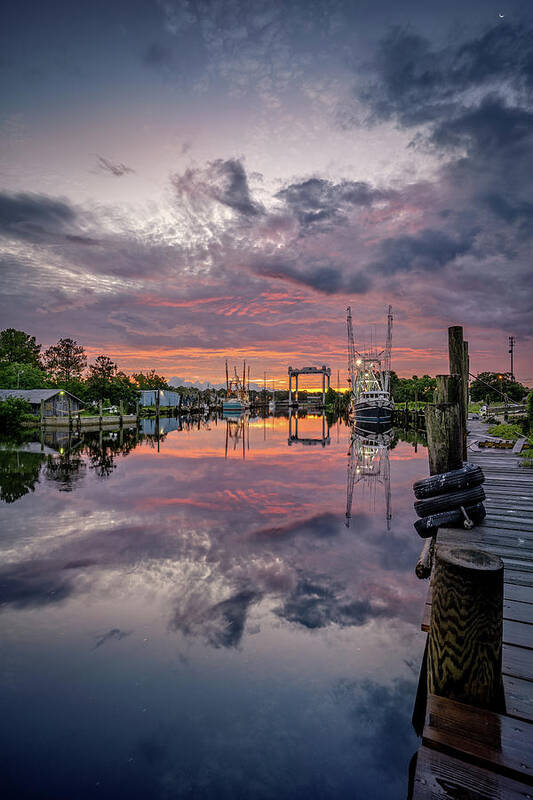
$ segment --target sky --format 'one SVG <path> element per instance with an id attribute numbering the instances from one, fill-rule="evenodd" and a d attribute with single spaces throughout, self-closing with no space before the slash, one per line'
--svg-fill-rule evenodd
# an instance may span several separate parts
<path id="1" fill-rule="evenodd" d="M 463 324 L 470 348 L 472 372 L 509 369 L 508 335 L 516 336 L 515 373 L 526 384 L 533 385 L 531 244 L 533 236 L 533 9 L 529 3 L 476 1 L 297 0 L 288 3 L 259 0 L 124 0 L 71 3 L 51 1 L 9 4 L 0 27 L 0 148 L 1 326 L 27 330 L 46 347 L 69 335 L 85 346 L 90 359 L 105 352 L 127 372 L 148 368 L 187 381 L 224 382 L 224 361 L 250 364 L 252 378 L 287 384 L 287 367 L 327 364 L 344 386 L 346 373 L 346 307 L 351 304 L 357 344 L 383 341 L 388 303 L 394 312 L 393 367 L 400 375 L 447 373 L 447 326 Z"/>

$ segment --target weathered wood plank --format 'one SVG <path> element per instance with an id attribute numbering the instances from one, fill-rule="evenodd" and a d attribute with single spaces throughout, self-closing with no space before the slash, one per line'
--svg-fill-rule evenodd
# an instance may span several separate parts
<path id="1" fill-rule="evenodd" d="M 464 759 L 519 781 L 533 785 L 533 724 L 490 711 L 469 706 L 446 698 L 429 695 L 427 715 L 422 740 L 424 745 L 455 754 Z"/>
<path id="2" fill-rule="evenodd" d="M 503 679 L 506 708 L 506 713 L 510 716 L 516 717 L 533 723 L 533 695 L 531 682 L 504 674 Z"/>
<path id="3" fill-rule="evenodd" d="M 412 800 L 526 800 L 531 797 L 531 790 L 528 785 L 480 767 L 467 763 L 451 755 L 423 746 L 418 751 L 413 785 Z"/>
<path id="4" fill-rule="evenodd" d="M 503 674 L 529 681 L 533 681 L 533 650 L 523 648 L 510 645 L 504 644 L 503 649 Z"/>
<path id="5" fill-rule="evenodd" d="M 529 587 L 507 582 L 506 578 L 506 574 L 504 571 L 504 600 L 509 600 L 521 602 L 527 604 L 533 603 L 533 594 L 529 588 Z"/>
<path id="6" fill-rule="evenodd" d="M 504 618 L 503 629 L 503 643 L 533 649 L 533 629 L 531 625 L 532 624 Z"/>
<path id="7" fill-rule="evenodd" d="M 533 602 L 520 602 L 504 599 L 504 620 L 512 620 L 533 625 Z M 530 642 L 529 646 L 533 647 L 533 629 L 530 633 Z M 504 596 L 505 594 L 505 585 L 504 587 Z"/>

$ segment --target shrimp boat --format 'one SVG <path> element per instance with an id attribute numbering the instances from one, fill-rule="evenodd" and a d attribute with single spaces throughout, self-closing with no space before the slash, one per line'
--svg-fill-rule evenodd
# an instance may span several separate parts
<path id="1" fill-rule="evenodd" d="M 230 379 L 228 368 L 228 363 L 226 359 L 226 396 L 223 400 L 223 415 L 240 415 L 250 407 L 248 392 L 246 388 L 246 365 L 244 362 L 242 381 L 235 366 L 234 369 L 234 374 Z"/>
<path id="2" fill-rule="evenodd" d="M 394 407 L 390 392 L 391 347 L 392 341 L 392 309 L 389 305 L 387 323 L 387 338 L 385 348 L 379 352 L 376 348 L 360 353 L 355 347 L 351 308 L 347 309 L 348 353 L 348 379 L 351 385 L 351 414 L 355 420 L 356 424 L 390 425 L 392 421 L 392 414 Z"/>

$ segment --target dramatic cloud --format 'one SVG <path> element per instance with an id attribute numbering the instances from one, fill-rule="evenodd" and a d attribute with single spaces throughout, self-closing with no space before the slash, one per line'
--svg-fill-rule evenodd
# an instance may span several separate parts
<path id="1" fill-rule="evenodd" d="M 277 193 L 276 197 L 284 201 L 289 209 L 297 218 L 303 228 L 327 221 L 345 222 L 345 212 L 354 207 L 369 207 L 374 203 L 389 199 L 394 196 L 393 192 L 386 192 L 374 189 L 367 183 L 363 182 L 345 181 L 336 184 L 327 180 L 316 178 L 312 178 L 305 181 L 292 184 Z"/>
<path id="2" fill-rule="evenodd" d="M 252 217 L 261 213 L 261 206 L 252 200 L 244 167 L 241 161 L 237 159 L 226 160 L 218 159 L 207 165 L 204 169 L 194 168 L 187 169 L 183 175 L 174 175 L 173 182 L 178 198 L 184 197 L 190 200 L 193 205 L 201 204 L 210 199 L 245 217 Z"/>
<path id="3" fill-rule="evenodd" d="M 373 120 L 393 119 L 406 126 L 414 126 L 424 123 L 436 123 L 459 113 L 475 99 L 475 92 L 491 91 L 496 87 L 527 99 L 533 89 L 533 30 L 527 25 L 515 25 L 500 22 L 477 37 L 440 48 L 433 47 L 430 41 L 409 29 L 396 27 L 380 41 L 372 67 L 375 76 L 358 89 L 357 95 L 371 111 Z"/>
<path id="4" fill-rule="evenodd" d="M 68 202 L 35 194 L 21 193 L 12 195 L 1 192 L 0 197 L 0 231 L 3 235 L 23 239 L 34 239 L 63 232 L 66 228 L 76 222 L 77 214 L 73 208 Z"/>

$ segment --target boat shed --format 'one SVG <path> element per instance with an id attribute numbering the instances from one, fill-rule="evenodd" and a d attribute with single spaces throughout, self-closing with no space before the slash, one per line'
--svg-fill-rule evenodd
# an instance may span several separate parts
<path id="1" fill-rule="evenodd" d="M 28 402 L 31 406 L 32 413 L 40 415 L 41 411 L 41 402 L 44 401 L 44 416 L 68 416 L 69 412 L 78 412 L 83 404 L 81 400 L 72 394 L 65 390 L 57 388 L 51 389 L 33 389 L 29 390 L 13 389 L 0 389 L 0 401 L 10 397 L 22 399 Z"/>
<path id="2" fill-rule="evenodd" d="M 159 401 L 160 407 L 171 407 L 178 406 L 180 401 L 180 395 L 178 392 L 165 389 L 155 389 L 151 390 L 140 390 L 140 399 L 139 399 L 141 407 L 146 407 L 155 406 L 158 392 L 159 392 Z"/>

